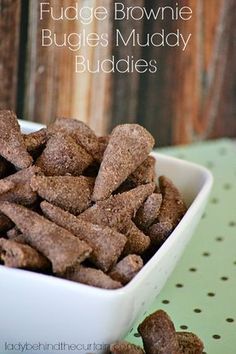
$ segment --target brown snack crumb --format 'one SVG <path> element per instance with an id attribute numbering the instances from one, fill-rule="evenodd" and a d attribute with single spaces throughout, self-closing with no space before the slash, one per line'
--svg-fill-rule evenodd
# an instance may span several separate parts
<path id="1" fill-rule="evenodd" d="M 84 170 L 93 162 L 92 156 L 88 154 L 86 150 L 75 142 L 73 138 L 58 133 L 58 134 L 52 136 L 48 141 L 46 147 L 40 156 L 36 161 L 36 165 L 40 167 L 46 176 L 57 176 L 70 174 L 76 176 L 81 175 Z"/>
<path id="2" fill-rule="evenodd" d="M 103 159 L 95 183 L 93 198 L 94 201 L 103 200 L 109 197 L 113 191 L 115 191 L 126 179 L 147 157 L 154 145 L 154 140 L 150 133 L 144 128 L 136 124 L 123 124 L 125 125 L 120 125 L 113 129 L 108 145 L 104 153 Z"/>
<path id="3" fill-rule="evenodd" d="M 146 230 L 150 225 L 154 223 L 154 222 L 157 218 L 160 208 L 162 201 L 162 195 L 160 194 L 154 193 L 150 195 L 137 212 L 135 218 L 135 222 L 138 226 L 140 228 L 144 230 Z"/>
<path id="4" fill-rule="evenodd" d="M 168 221 L 164 222 L 159 222 L 157 223 L 152 225 L 149 229 L 148 234 L 151 240 L 152 245 L 156 247 L 160 247 L 166 240 L 170 235 L 173 229 L 173 228 L 172 224 Z"/>
<path id="5" fill-rule="evenodd" d="M 173 228 L 177 225 L 184 215 L 187 210 L 186 206 L 180 193 L 171 180 L 164 176 L 159 177 L 159 182 L 160 188 L 163 198 L 162 204 L 160 210 L 158 217 L 158 221 L 161 223 L 165 222 L 169 222 L 172 224 Z"/>
<path id="6" fill-rule="evenodd" d="M 11 111 L 5 110 L 1 110 L 0 113 L 0 155 L 4 157 L 4 158 L 12 163 L 17 168 L 21 169 L 29 167 L 32 163 L 32 158 L 28 153 L 24 144 L 24 141 L 20 131 L 20 127 L 15 114 Z"/>
<path id="7" fill-rule="evenodd" d="M 51 177 L 39 176 L 34 176 L 31 180 L 31 187 L 33 191 L 37 192 L 39 196 L 51 203 L 64 209 L 76 215 L 80 214 L 82 212 L 86 209 L 91 206 L 91 197 L 93 190 L 94 182 L 93 178 L 81 176 L 77 177 L 71 176 L 55 176 Z"/>
<path id="8" fill-rule="evenodd" d="M 98 202 L 90 208 L 86 210 L 78 216 L 78 218 L 95 224 L 107 226 L 114 228 L 118 231 L 122 232 L 127 229 L 127 224 L 131 218 L 133 218 L 140 207 L 148 196 L 154 192 L 155 186 L 154 182 L 149 184 L 143 185 L 126 192 L 112 196 L 106 200 Z"/>
<path id="9" fill-rule="evenodd" d="M 81 283 L 92 286 L 107 289 L 117 289 L 123 286 L 122 285 L 122 284 L 112 279 L 106 274 L 103 271 L 92 268 L 86 267 L 80 265 L 72 269 L 68 270 L 63 276 L 64 278 Z"/>
<path id="10" fill-rule="evenodd" d="M 94 159 L 100 161 L 102 155 L 100 153 L 100 146 L 99 141 L 92 129 L 87 126 L 84 122 L 75 119 L 69 118 L 57 118 L 55 122 L 51 124 L 48 128 L 49 134 L 61 133 L 64 134 L 69 135 L 75 140 L 77 144 L 81 145 Z"/>
<path id="11" fill-rule="evenodd" d="M 82 240 L 88 243 L 93 250 L 89 258 L 96 266 L 100 268 L 105 272 L 106 272 L 116 263 L 122 252 L 127 241 L 125 236 L 108 227 L 96 225 L 80 220 L 73 215 L 67 212 L 44 201 L 41 204 L 41 208 L 46 217 L 47 217 L 58 225 L 63 227 Z"/>
<path id="12" fill-rule="evenodd" d="M 47 141 L 48 138 L 47 133 L 47 129 L 45 128 L 43 128 L 35 132 L 33 132 L 29 134 L 23 134 L 23 137 L 26 148 L 28 152 L 34 154 L 41 150 L 45 145 Z"/>
<path id="13" fill-rule="evenodd" d="M 0 201 L 5 201 L 14 202 L 28 206 L 33 204 L 37 199 L 37 194 L 31 189 L 30 185 L 30 181 L 32 177 L 36 175 L 41 173 L 41 169 L 35 166 L 30 167 L 19 171 L 1 180 L 0 181 L 0 190 L 1 188 L 1 184 L 8 183 L 14 183 L 14 187 L 0 196 Z"/>
<path id="14" fill-rule="evenodd" d="M 50 268 L 50 263 L 46 257 L 41 254 L 33 248 L 28 245 L 22 244 L 13 240 L 8 240 L 0 237 L 0 261 L 1 259 L 6 267 L 21 268 L 35 270 L 44 270 Z"/>
<path id="15" fill-rule="evenodd" d="M 142 348 L 133 344 L 123 341 L 122 342 L 118 342 L 110 345 L 110 353 L 113 354 L 145 354 Z"/>
<path id="16" fill-rule="evenodd" d="M 0 202 L 0 210 L 12 220 L 23 234 L 25 236 L 26 242 L 43 254 L 52 262 L 53 270 L 56 273 L 63 273 L 67 268 L 83 261 L 89 256 L 92 250 L 84 241 L 81 241 L 76 237 L 66 230 L 53 223 L 36 213 L 20 205 L 7 202 Z"/>
<path id="17" fill-rule="evenodd" d="M 117 263 L 112 269 L 109 273 L 109 276 L 113 279 L 117 281 L 118 281 L 124 285 L 131 281 L 141 269 L 143 266 L 143 261 L 141 257 L 137 255 L 133 254 L 127 256 Z"/>
<path id="18" fill-rule="evenodd" d="M 204 345 L 202 341 L 194 334 L 190 332 L 176 332 L 177 336 L 177 337 L 181 351 L 182 354 L 202 354 L 204 349 Z"/>
<path id="19" fill-rule="evenodd" d="M 126 227 L 124 231 L 124 232 L 127 237 L 127 242 L 124 251 L 123 255 L 132 254 L 142 254 L 147 250 L 150 245 L 150 240 L 149 236 L 145 235 L 142 231 L 138 229 L 136 225 L 130 220 L 131 221 L 127 221 Z"/>
<path id="20" fill-rule="evenodd" d="M 142 338 L 145 350 L 147 354 L 181 354 L 174 325 L 169 316 L 163 310 L 159 310 L 147 317 L 138 327 L 138 331 Z"/>

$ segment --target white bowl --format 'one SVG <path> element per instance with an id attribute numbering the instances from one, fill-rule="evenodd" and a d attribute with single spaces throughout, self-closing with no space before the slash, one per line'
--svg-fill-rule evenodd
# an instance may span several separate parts
<path id="1" fill-rule="evenodd" d="M 167 240 L 133 280 L 126 287 L 116 290 L 105 290 L 53 277 L 22 270 L 8 268 L 0 265 L 0 312 L 1 316 L 0 329 L 0 353 L 10 353 L 7 349 L 12 348 L 11 353 L 20 353 L 19 347 L 8 347 L 7 345 L 22 343 L 22 345 L 28 343 L 28 349 L 32 345 L 41 345 L 39 352 L 43 352 L 43 345 L 49 345 L 47 353 L 56 353 L 60 342 L 65 348 L 59 352 L 65 353 L 70 352 L 67 345 L 77 345 L 77 353 L 105 353 L 106 345 L 121 338 L 129 331 L 136 318 L 144 312 L 160 291 L 180 258 L 198 223 L 204 211 L 213 182 L 212 174 L 206 169 L 198 165 L 159 154 L 153 153 L 157 161 L 157 174 L 169 176 L 181 191 L 189 207 L 186 214 Z M 41 125 L 22 121 L 21 125 L 24 132 L 28 132 L 39 129 Z M 35 352 L 32 348 L 27 352 Z M 56 345 L 53 350 L 52 345 Z"/>

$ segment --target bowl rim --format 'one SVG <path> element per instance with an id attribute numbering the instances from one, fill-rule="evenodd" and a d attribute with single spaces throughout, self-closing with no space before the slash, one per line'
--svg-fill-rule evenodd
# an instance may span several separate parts
<path id="1" fill-rule="evenodd" d="M 103 289 L 80 283 L 75 282 L 65 279 L 54 277 L 52 276 L 20 269 L 10 268 L 0 264 L 0 274 L 9 272 L 15 274 L 19 273 L 25 277 L 34 279 L 41 278 L 44 282 L 48 282 L 52 285 L 61 287 L 62 286 L 73 289 L 74 291 L 78 291 L 78 289 L 83 292 L 92 294 L 96 293 L 96 296 L 123 296 L 123 295 L 134 291 L 144 279 L 146 274 L 148 274 L 155 267 L 158 260 L 160 258 L 167 252 L 171 246 L 172 241 L 176 236 L 181 228 L 188 222 L 189 217 L 191 218 L 199 207 L 206 199 L 213 185 L 213 174 L 205 167 L 195 163 L 183 160 L 154 151 L 150 154 L 157 159 L 165 160 L 173 164 L 173 162 L 177 163 L 182 167 L 189 167 L 196 170 L 204 176 L 204 182 L 199 192 L 193 200 L 186 213 L 168 238 L 138 273 L 128 284 L 118 289 Z M 45 125 L 26 121 L 19 120 L 21 127 L 30 130 L 40 129 L 45 127 Z"/>

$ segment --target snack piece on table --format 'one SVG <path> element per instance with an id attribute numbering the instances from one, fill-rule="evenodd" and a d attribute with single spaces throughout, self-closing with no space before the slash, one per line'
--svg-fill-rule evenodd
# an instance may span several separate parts
<path id="1" fill-rule="evenodd" d="M 137 212 L 134 220 L 138 227 L 144 230 L 146 230 L 150 225 L 154 223 L 158 216 L 158 215 L 162 201 L 162 195 L 159 193 L 154 193 L 150 195 Z"/>
<path id="2" fill-rule="evenodd" d="M 92 205 L 91 196 L 93 191 L 94 183 L 94 179 L 89 177 L 79 176 L 78 177 L 72 176 L 54 176 L 50 177 L 44 176 L 34 176 L 31 180 L 31 187 L 33 191 L 37 192 L 40 197 L 55 205 L 60 207 L 72 213 L 73 214 L 78 215 Z"/>
<path id="3" fill-rule="evenodd" d="M 143 266 L 143 261 L 141 257 L 137 255 L 133 254 L 132 255 L 130 254 L 118 262 L 112 269 L 109 273 L 110 277 L 115 280 L 118 281 L 124 285 L 130 282 L 136 275 L 141 269 Z"/>
<path id="4" fill-rule="evenodd" d="M 43 270 L 50 269 L 50 263 L 46 257 L 41 254 L 36 250 L 28 245 L 22 244 L 13 240 L 8 240 L 0 237 L 0 259 L 5 265 L 9 267 L 29 269 L 34 270 Z"/>
<path id="5" fill-rule="evenodd" d="M 89 155 L 85 149 L 76 143 L 72 137 L 61 134 L 58 133 L 52 136 L 48 141 L 45 148 L 42 153 L 36 161 L 36 165 L 40 167 L 45 175 L 50 176 L 57 176 L 69 174 L 76 176 L 81 175 L 86 168 L 94 161 L 91 155 Z"/>
<path id="6" fill-rule="evenodd" d="M 30 166 L 29 168 L 21 170 L 1 180 L 0 181 L 0 191 L 6 184 L 13 183 L 14 187 L 4 193 L 0 195 L 0 201 L 5 201 L 14 202 L 28 206 L 33 204 L 37 199 L 37 193 L 33 191 L 30 185 L 31 178 L 37 174 L 40 174 L 41 172 L 40 168 L 35 166 Z"/>
<path id="7" fill-rule="evenodd" d="M 101 269 L 106 272 L 116 263 L 122 252 L 127 241 L 127 238 L 123 235 L 112 229 L 108 227 L 96 225 L 80 220 L 73 215 L 45 201 L 43 201 L 40 206 L 45 216 L 58 225 L 66 229 L 76 236 L 77 236 L 82 240 L 88 243 L 88 244 L 93 250 L 89 258 L 91 262 Z"/>
<path id="8" fill-rule="evenodd" d="M 122 287 L 121 283 L 114 280 L 102 271 L 97 269 L 87 267 L 80 265 L 77 266 L 68 270 L 63 276 L 66 279 L 92 286 L 107 289 L 117 289 Z"/>
<path id="9" fill-rule="evenodd" d="M 126 179 L 147 157 L 154 145 L 154 140 L 150 133 L 144 128 L 136 124 L 125 124 L 118 126 L 112 131 L 107 148 L 104 153 L 100 168 L 95 183 L 93 198 L 94 201 L 104 200 L 110 196 L 112 192 L 116 190 Z"/>
<path id="10" fill-rule="evenodd" d="M 24 144 L 24 140 L 20 130 L 20 127 L 16 116 L 14 112 L 6 110 L 1 110 L 0 113 L 0 155 L 13 164 L 16 168 L 21 169 L 29 167 L 33 162 L 32 158 L 29 153 L 28 153 Z"/>
<path id="11" fill-rule="evenodd" d="M 181 354 L 202 354 L 204 349 L 204 345 L 203 343 L 198 336 L 193 333 L 189 332 L 176 332 L 177 336 L 177 337 L 181 351 Z"/>
<path id="12" fill-rule="evenodd" d="M 121 341 L 110 345 L 110 354 L 145 354 L 142 348 L 133 344 L 123 341 Z"/>
<path id="13" fill-rule="evenodd" d="M 169 316 L 163 310 L 159 310 L 147 317 L 145 319 L 138 327 L 138 331 L 142 338 L 146 354 L 182 354 L 179 345 L 174 325 Z"/>
<path id="14" fill-rule="evenodd" d="M 35 132 L 33 132 L 29 134 L 23 134 L 23 137 L 26 148 L 29 153 L 33 155 L 38 154 L 45 146 L 48 139 L 47 130 L 46 128 L 43 128 Z"/>
<path id="15" fill-rule="evenodd" d="M 123 255 L 134 254 L 142 254 L 147 250 L 150 245 L 150 240 L 149 236 L 145 235 L 134 223 L 134 222 L 130 220 L 128 221 L 127 222 L 126 227 L 123 231 L 124 233 L 127 237 L 127 242 L 124 251 Z"/>
<path id="16" fill-rule="evenodd" d="M 51 222 L 42 216 L 20 205 L 7 202 L 0 202 L 0 211 L 6 215 L 15 223 L 17 227 L 23 234 L 27 243 L 28 243 L 48 258 L 52 263 L 54 273 L 63 273 L 67 268 L 83 261 L 89 256 L 92 251 L 90 247 L 85 242 L 80 240 L 68 231 Z"/>
<path id="17" fill-rule="evenodd" d="M 127 228 L 127 223 L 130 219 L 134 217 L 137 211 L 149 195 L 152 194 L 155 188 L 155 183 L 149 183 L 151 184 L 142 185 L 135 188 L 129 191 L 111 196 L 106 200 L 98 202 L 78 216 L 79 219 L 90 222 L 94 224 L 102 225 L 112 227 L 121 232 Z"/>
<path id="18" fill-rule="evenodd" d="M 95 160 L 100 161 L 102 156 L 100 150 L 100 146 L 98 138 L 90 127 L 89 127 L 83 122 L 75 119 L 69 118 L 57 118 L 53 124 L 49 125 L 48 130 L 49 134 L 62 133 L 71 136 L 75 140 L 77 144 L 81 145 Z"/>

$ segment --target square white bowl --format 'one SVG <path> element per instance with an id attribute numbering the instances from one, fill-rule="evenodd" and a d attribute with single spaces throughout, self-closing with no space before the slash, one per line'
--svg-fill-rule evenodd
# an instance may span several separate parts
<path id="1" fill-rule="evenodd" d="M 189 208 L 186 214 L 167 240 L 132 281 L 123 288 L 116 290 L 105 290 L 33 272 L 0 266 L 0 311 L 1 315 L 0 330 L 0 353 L 10 353 L 6 344 L 24 344 L 28 341 L 28 349 L 32 344 L 41 345 L 39 352 L 44 352 L 44 345 L 49 344 L 46 353 L 55 353 L 51 346 L 65 343 L 65 350 L 61 353 L 69 353 L 68 346 L 73 344 L 77 346 L 77 352 L 82 354 L 95 353 L 105 353 L 106 345 L 119 339 L 127 333 L 138 316 L 143 313 L 161 290 L 179 260 L 201 217 L 207 202 L 214 178 L 207 169 L 198 165 L 156 153 L 151 153 L 157 160 L 157 175 L 165 175 L 172 179 L 182 193 Z M 22 131 L 28 133 L 43 127 L 42 125 L 21 121 Z M 11 347 L 11 353 L 20 353 L 19 347 L 15 346 L 16 351 Z M 33 348 L 27 352 L 34 352 Z"/>

